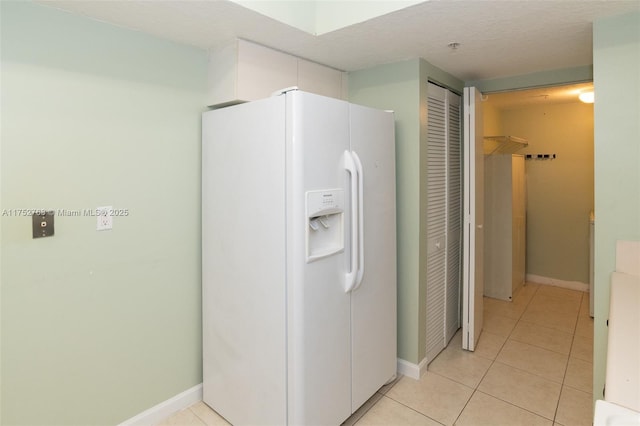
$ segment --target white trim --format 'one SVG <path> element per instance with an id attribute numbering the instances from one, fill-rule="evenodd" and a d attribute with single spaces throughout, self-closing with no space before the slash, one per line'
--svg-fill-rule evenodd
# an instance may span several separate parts
<path id="1" fill-rule="evenodd" d="M 197 402 L 202 400 L 202 384 L 197 385 L 154 406 L 131 418 L 122 422 L 119 426 L 153 425 L 162 421 L 174 414 L 192 405 Z"/>
<path id="2" fill-rule="evenodd" d="M 526 274 L 526 281 L 529 282 L 547 285 L 585 292 L 589 292 L 589 285 L 590 284 L 576 281 L 566 281 L 553 278 L 546 277 L 530 274 Z"/>
<path id="3" fill-rule="evenodd" d="M 405 360 L 398 358 L 397 363 L 397 367 L 398 373 L 406 376 L 416 380 L 419 380 L 422 375 L 427 369 L 427 360 L 425 357 L 418 365 L 409 362 Z"/>

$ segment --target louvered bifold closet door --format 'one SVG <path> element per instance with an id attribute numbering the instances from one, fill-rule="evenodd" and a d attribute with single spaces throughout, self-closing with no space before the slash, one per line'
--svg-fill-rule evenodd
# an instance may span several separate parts
<path id="1" fill-rule="evenodd" d="M 426 293 L 426 355 L 427 363 L 431 362 L 435 357 L 446 345 L 444 327 L 445 315 L 446 269 L 447 191 L 447 127 L 446 90 L 430 83 L 428 87 L 427 136 L 427 153 L 426 188 L 427 192 L 426 221 L 427 230 Z"/>
<path id="2" fill-rule="evenodd" d="M 462 262 L 461 256 L 462 250 L 461 246 L 462 236 L 462 173 L 461 116 L 461 97 L 449 91 L 447 97 L 448 122 L 447 170 L 448 174 L 447 179 L 447 267 L 445 305 L 446 314 L 445 325 L 446 338 L 447 342 L 452 338 L 460 326 L 460 294 Z"/>

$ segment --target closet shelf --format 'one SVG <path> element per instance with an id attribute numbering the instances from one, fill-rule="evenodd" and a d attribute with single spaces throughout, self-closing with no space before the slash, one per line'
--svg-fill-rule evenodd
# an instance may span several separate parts
<path id="1" fill-rule="evenodd" d="M 504 154 L 512 154 L 527 146 L 528 146 L 528 141 L 523 138 L 512 136 L 484 136 L 484 155 L 490 155 L 495 153 Z"/>

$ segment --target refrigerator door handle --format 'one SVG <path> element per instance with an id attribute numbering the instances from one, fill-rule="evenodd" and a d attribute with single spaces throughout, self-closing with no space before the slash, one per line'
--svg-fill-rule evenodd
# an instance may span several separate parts
<path id="1" fill-rule="evenodd" d="M 362 163 L 359 157 L 355 151 L 352 151 L 352 155 L 355 163 L 358 177 L 358 266 L 355 285 L 352 290 L 353 291 L 357 290 L 362 283 L 364 271 L 364 176 Z"/>
<path id="2" fill-rule="evenodd" d="M 350 175 L 351 201 L 351 241 L 350 248 L 351 252 L 350 261 L 350 270 L 346 273 L 345 286 L 345 293 L 352 291 L 356 283 L 358 258 L 358 229 L 357 225 L 358 217 L 358 174 L 357 167 L 351 152 L 347 150 L 344 153 L 344 166 Z"/>

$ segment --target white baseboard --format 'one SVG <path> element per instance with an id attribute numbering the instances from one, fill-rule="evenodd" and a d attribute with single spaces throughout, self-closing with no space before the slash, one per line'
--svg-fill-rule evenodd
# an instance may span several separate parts
<path id="1" fill-rule="evenodd" d="M 169 417 L 173 414 L 186 408 L 197 402 L 202 400 L 202 383 L 190 388 L 181 393 L 148 409 L 141 413 L 121 423 L 119 426 L 145 426 L 154 425 Z"/>
<path id="2" fill-rule="evenodd" d="M 418 364 L 411 363 L 405 360 L 398 358 L 397 363 L 398 374 L 399 373 L 406 376 L 418 381 L 427 368 L 427 362 L 426 357 Z"/>
<path id="3" fill-rule="evenodd" d="M 546 277 L 530 274 L 526 274 L 525 280 L 529 282 L 547 285 L 585 292 L 589 292 L 589 284 L 576 281 L 566 281 L 553 278 Z"/>

